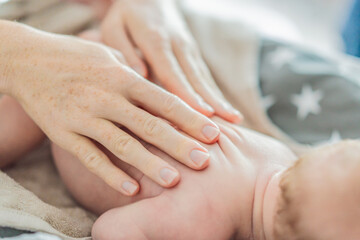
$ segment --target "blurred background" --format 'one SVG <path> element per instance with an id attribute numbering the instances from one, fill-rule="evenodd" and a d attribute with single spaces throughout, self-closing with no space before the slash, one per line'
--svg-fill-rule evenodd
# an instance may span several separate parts
<path id="1" fill-rule="evenodd" d="M 195 7 L 200 8 L 213 14 L 223 14 L 228 18 L 240 18 L 266 36 L 277 38 L 281 40 L 290 41 L 304 45 L 315 50 L 327 53 L 341 52 L 345 50 L 345 46 L 341 34 L 353 4 L 354 0 L 250 0 L 196 0 L 185 0 L 186 4 Z"/>
<path id="2" fill-rule="evenodd" d="M 226 18 L 230 20 L 240 20 L 266 37 L 274 38 L 299 44 L 324 53 L 340 53 L 345 51 L 346 45 L 342 36 L 343 31 L 354 4 L 357 1 L 358 9 L 353 15 L 352 21 L 347 30 L 347 43 L 352 44 L 351 48 L 356 48 L 360 35 L 360 0 L 178 0 L 186 8 L 199 10 Z M 58 14 L 63 16 L 71 12 L 73 17 L 69 18 L 61 18 L 65 21 L 74 21 L 73 26 L 85 22 L 86 18 L 89 14 L 74 7 L 74 2 L 89 3 L 95 9 L 97 17 L 103 15 L 112 0 L 67 0 L 72 3 L 72 7 L 67 7 L 63 0 L 0 0 L 0 13 L 0 18 L 19 20 L 15 18 L 24 15 L 31 15 L 35 8 L 40 9 L 55 5 L 59 3 L 62 8 L 60 12 L 58 8 L 53 11 L 47 9 L 47 21 L 42 21 L 45 17 L 35 17 L 35 20 L 23 21 L 25 23 L 46 30 L 49 28 L 53 31 L 57 32 L 54 26 L 47 27 L 50 23 L 49 18 L 59 18 Z M 3 4 L 1 3 L 21 2 L 21 4 Z M 14 17 L 8 14 L 13 12 L 16 13 Z M 64 32 L 67 29 L 60 29 Z"/>

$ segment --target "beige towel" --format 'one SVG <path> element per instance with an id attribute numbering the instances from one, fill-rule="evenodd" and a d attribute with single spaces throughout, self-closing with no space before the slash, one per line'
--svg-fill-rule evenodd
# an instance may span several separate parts
<path id="1" fill-rule="evenodd" d="M 90 236 L 91 227 L 94 221 L 95 217 L 78 205 L 67 192 L 53 165 L 48 145 L 48 144 L 20 161 L 14 166 L 0 173 L 0 225 L 26 230 L 41 231 L 55 234 L 65 239 L 82 238 Z M 256 68 L 257 37 L 238 22 L 232 22 L 217 16 L 212 16 L 195 8 L 187 8 L 185 12 L 190 27 L 218 83 L 230 101 L 242 111 L 248 111 L 250 116 L 253 109 L 257 109 L 253 115 L 254 119 L 264 119 L 259 122 L 267 122 L 266 117 L 261 115 L 262 111 L 258 100 Z M 61 21 L 52 19 L 47 21 L 42 20 L 26 21 L 30 23 L 35 23 L 39 26 L 45 26 L 49 30 L 49 26 L 55 27 L 55 32 L 59 29 L 65 30 L 61 26 Z M 41 20 L 46 16 L 50 18 L 51 14 L 41 13 Z M 36 19 L 38 15 L 29 17 L 23 17 L 23 19 Z M 69 29 L 64 32 L 72 32 L 76 29 Z M 90 19 L 82 22 L 82 27 Z M 47 22 L 43 25 L 38 22 Z M 76 25 L 77 30 L 82 28 Z M 13 14 L 12 18 L 19 15 Z M 63 16 L 61 12 L 57 16 Z M 241 103 L 246 101 L 247 105 Z M 260 117 L 256 117 L 260 112 Z"/>
<path id="2" fill-rule="evenodd" d="M 19 162 L 19 163 L 5 171 L 7 174 L 0 172 L 0 225 L 24 230 L 37 231 L 43 231 L 57 235 L 65 239 L 78 238 L 90 236 L 91 226 L 95 217 L 78 206 L 72 199 L 66 191 L 51 161 L 51 157 L 48 144 L 45 145 Z"/>

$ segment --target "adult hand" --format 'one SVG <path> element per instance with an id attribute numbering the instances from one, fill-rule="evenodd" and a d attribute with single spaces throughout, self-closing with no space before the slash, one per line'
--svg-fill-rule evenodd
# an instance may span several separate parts
<path id="1" fill-rule="evenodd" d="M 207 143 L 216 141 L 220 131 L 213 122 L 191 108 L 178 98 L 143 78 L 125 65 L 122 55 L 117 51 L 100 44 L 90 42 L 72 37 L 45 33 L 14 23 L 0 21 L 0 82 L 0 90 L 15 97 L 21 104 L 25 110 L 53 142 L 77 156 L 86 167 L 115 189 L 127 195 L 135 195 L 139 189 L 138 183 L 112 164 L 106 155 L 96 147 L 94 141 L 98 142 L 118 157 L 138 169 L 160 185 L 166 187 L 174 186 L 180 179 L 178 171 L 160 158 L 146 150 L 140 142 L 121 129 L 116 125 L 121 125 L 145 141 L 153 144 L 179 161 L 193 169 L 203 169 L 209 164 L 209 155 L 207 150 L 195 141 L 178 133 L 170 124 L 175 125 L 197 139 Z"/>
<path id="2" fill-rule="evenodd" d="M 241 114 L 228 103 L 223 96 L 212 77 L 210 72 L 202 58 L 198 48 L 185 23 L 177 9 L 174 0 L 117 0 L 110 9 L 102 24 L 102 33 L 103 41 L 108 45 L 121 51 L 129 64 L 133 69 L 143 76 L 147 76 L 147 69 L 145 63 L 137 54 L 136 48 L 139 48 L 148 63 L 158 78 L 162 86 L 182 99 L 192 107 L 205 115 L 210 116 L 215 112 L 219 116 L 231 122 L 239 122 L 242 118 Z"/>

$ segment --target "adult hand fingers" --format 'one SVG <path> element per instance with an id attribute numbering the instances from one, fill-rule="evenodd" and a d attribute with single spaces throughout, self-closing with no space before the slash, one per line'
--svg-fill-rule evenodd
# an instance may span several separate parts
<path id="1" fill-rule="evenodd" d="M 133 85 L 131 89 L 129 89 L 129 96 L 131 101 L 144 108 L 156 116 L 160 116 L 177 126 L 185 132 L 195 138 L 205 143 L 212 143 L 216 141 L 220 132 L 216 124 L 206 117 L 190 107 L 178 97 L 164 90 L 150 82 L 140 81 L 138 83 Z"/>
<path id="2" fill-rule="evenodd" d="M 117 50 L 110 47 L 108 47 L 108 48 L 119 62 L 125 65 L 129 66 L 129 64 L 126 60 L 123 54 Z"/>
<path id="3" fill-rule="evenodd" d="M 116 190 L 126 195 L 131 196 L 135 195 L 139 190 L 138 183 L 121 170 L 114 165 L 102 151 L 100 151 L 92 141 L 85 137 L 73 134 L 66 142 L 71 143 L 71 145 L 66 148 L 70 150 L 72 154 L 76 156 L 85 166 L 88 169 L 103 180 L 110 186 Z"/>
<path id="4" fill-rule="evenodd" d="M 129 38 L 125 28 L 122 24 L 117 24 L 120 25 L 118 28 L 114 28 L 114 26 L 109 24 L 102 24 L 102 32 L 111 32 L 111 34 L 103 34 L 104 38 L 103 39 L 104 43 L 116 49 L 121 51 L 127 61 L 129 66 L 133 69 L 139 74 L 144 77 L 147 77 L 148 72 L 145 64 L 142 59 L 138 56 L 136 52 L 135 47 Z M 116 20 L 119 22 L 122 20 Z"/>
<path id="5" fill-rule="evenodd" d="M 137 140 L 107 120 L 97 118 L 90 121 L 86 124 L 80 130 L 81 133 L 97 141 L 109 150 L 116 156 L 123 161 L 133 166 L 142 172 L 151 179 L 163 187 L 171 187 L 175 185 L 179 182 L 180 178 L 178 171 L 160 158 L 150 152 Z"/>
<path id="6" fill-rule="evenodd" d="M 209 104 L 214 108 L 216 114 L 221 117 L 229 121 L 234 122 L 238 122 L 242 120 L 242 115 L 229 104 L 225 99 L 222 94 L 220 90 L 213 79 L 206 65 L 203 61 L 199 53 L 192 47 L 190 43 L 184 43 L 184 39 L 180 41 L 173 42 L 173 48 L 176 56 L 188 80 L 196 92 Z"/>
<path id="7" fill-rule="evenodd" d="M 208 116 L 212 115 L 214 111 L 193 89 L 187 80 L 174 55 L 171 48 L 171 42 L 156 32 L 149 35 L 151 36 L 146 44 L 139 46 L 146 58 L 149 63 L 159 79 L 162 85 L 169 91 L 177 95 L 186 102 L 192 107 L 198 111 Z"/>
<path id="8" fill-rule="evenodd" d="M 115 104 L 111 110 L 108 108 L 104 109 L 104 118 L 114 121 L 124 126 L 139 137 L 155 146 L 170 155 L 178 161 L 194 169 L 202 169 L 208 166 L 210 156 L 207 150 L 198 143 L 180 133 L 171 126 L 165 121 L 152 115 L 145 111 L 127 102 L 119 105 Z M 114 111 L 114 109 L 118 109 L 118 111 Z M 123 112 L 127 112 L 127 114 L 123 114 Z"/>

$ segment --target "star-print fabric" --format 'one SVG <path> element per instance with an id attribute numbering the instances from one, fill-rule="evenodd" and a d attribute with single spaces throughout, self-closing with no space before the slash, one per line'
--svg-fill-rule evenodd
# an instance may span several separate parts
<path id="1" fill-rule="evenodd" d="M 259 68 L 260 86 L 263 96 L 263 105 L 272 121 L 285 132 L 299 142 L 307 144 L 316 144 L 331 143 L 350 138 L 355 139 L 360 138 L 360 62 L 356 58 L 345 61 L 343 57 L 335 58 L 326 58 L 301 48 L 268 40 L 264 40 L 261 47 Z"/>

